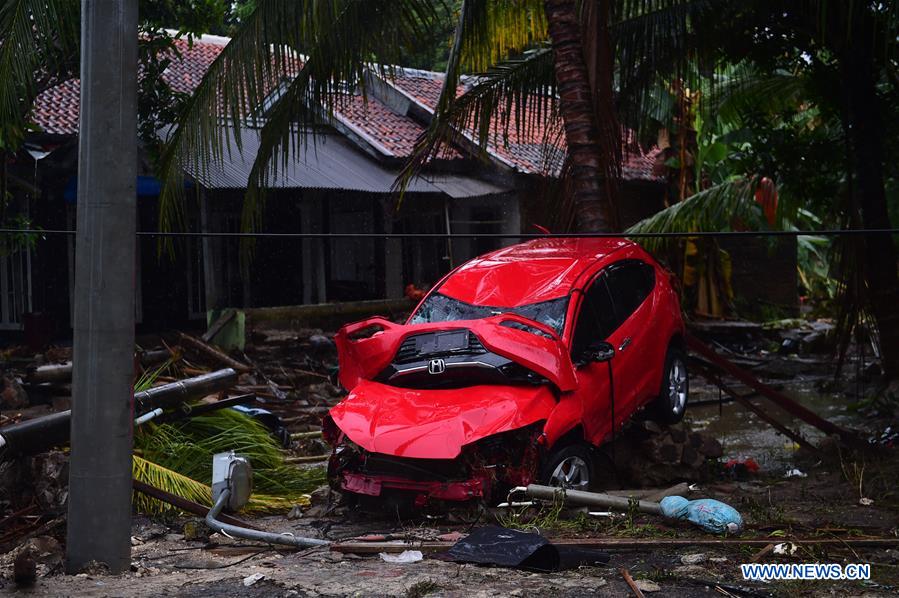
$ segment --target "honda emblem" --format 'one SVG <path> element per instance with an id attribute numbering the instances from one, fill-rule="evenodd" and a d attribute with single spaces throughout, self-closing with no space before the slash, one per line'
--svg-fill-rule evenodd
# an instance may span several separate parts
<path id="1" fill-rule="evenodd" d="M 445 371 L 446 367 L 444 359 L 436 358 L 438 359 L 431 359 L 428 364 L 428 373 L 434 375 L 441 374 Z"/>

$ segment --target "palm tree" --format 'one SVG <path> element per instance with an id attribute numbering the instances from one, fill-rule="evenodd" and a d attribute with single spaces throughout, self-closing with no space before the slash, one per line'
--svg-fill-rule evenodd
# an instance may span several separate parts
<path id="1" fill-rule="evenodd" d="M 564 0 L 544 0 L 554 58 L 560 112 L 563 120 L 568 152 L 568 178 L 571 189 L 570 201 L 575 205 L 577 227 L 583 231 L 599 232 L 619 230 L 617 211 L 617 183 L 620 176 L 620 155 L 621 139 L 612 97 L 612 82 L 613 66 L 608 26 L 610 10 L 608 1 L 583 3 L 583 10 L 579 11 L 576 3 Z M 580 25 L 582 17 L 587 25 Z"/>

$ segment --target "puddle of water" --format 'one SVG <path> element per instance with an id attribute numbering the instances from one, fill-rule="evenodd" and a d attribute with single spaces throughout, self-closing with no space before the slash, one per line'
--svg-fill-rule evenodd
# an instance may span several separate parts
<path id="1" fill-rule="evenodd" d="M 688 408 L 685 419 L 692 429 L 710 434 L 721 442 L 724 452 L 723 460 L 753 458 L 764 472 L 783 473 L 796 466 L 796 445 L 788 438 L 777 431 L 739 403 L 731 402 L 722 405 L 719 413 L 719 405 L 704 405 Z M 846 405 L 849 401 L 845 396 L 822 394 L 809 382 L 802 381 L 784 387 L 784 393 L 825 419 L 851 427 L 852 414 L 848 413 Z M 819 443 L 826 435 L 785 412 L 768 399 L 757 397 L 750 400 L 813 444 Z M 718 399 L 717 390 L 710 387 L 691 388 L 691 399 L 698 400 Z"/>

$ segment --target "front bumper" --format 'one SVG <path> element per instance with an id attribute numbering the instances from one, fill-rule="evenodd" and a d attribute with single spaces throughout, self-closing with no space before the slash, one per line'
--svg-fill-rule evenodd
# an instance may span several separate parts
<path id="1" fill-rule="evenodd" d="M 424 507 L 433 501 L 462 502 L 477 500 L 489 500 L 505 488 L 532 483 L 536 479 L 539 462 L 539 447 L 536 441 L 541 426 L 535 425 L 497 435 L 465 447 L 463 453 L 455 459 L 414 459 L 374 453 L 364 450 L 344 437 L 336 447 L 329 461 L 328 476 L 332 488 L 341 492 L 370 497 L 383 497 L 389 494 L 411 494 L 415 507 Z"/>
<path id="2" fill-rule="evenodd" d="M 368 475 L 359 473 L 345 472 L 340 475 L 339 485 L 341 490 L 356 494 L 379 497 L 386 490 L 394 490 L 415 493 L 415 506 L 423 506 L 432 500 L 436 500 L 460 502 L 484 498 L 489 495 L 490 479 L 474 478 L 467 480 L 446 482 L 434 481 L 417 481 L 399 477 Z"/>

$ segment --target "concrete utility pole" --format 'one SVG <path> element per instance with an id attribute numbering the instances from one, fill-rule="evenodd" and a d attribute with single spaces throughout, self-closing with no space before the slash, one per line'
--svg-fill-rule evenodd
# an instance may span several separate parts
<path id="1" fill-rule="evenodd" d="M 74 574 L 91 561 L 105 563 L 113 574 L 130 568 L 132 419 L 134 328 L 134 306 L 137 140 L 136 94 L 137 80 L 137 0 L 82 0 L 81 23 L 81 95 L 74 316 L 73 397 L 67 540 L 67 571 Z"/>

